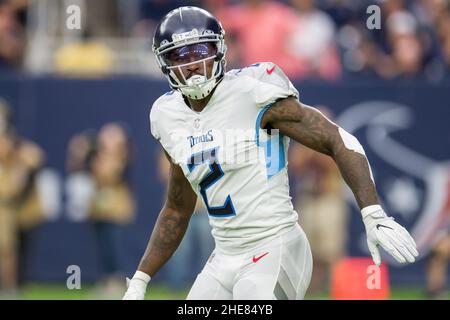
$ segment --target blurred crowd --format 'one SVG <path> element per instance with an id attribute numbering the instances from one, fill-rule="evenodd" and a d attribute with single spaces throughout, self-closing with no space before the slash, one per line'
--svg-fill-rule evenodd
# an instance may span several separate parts
<path id="1" fill-rule="evenodd" d="M 45 162 L 46 152 L 34 142 L 20 135 L 14 127 L 11 114 L 13 110 L 5 99 L 0 97 L 0 298 L 16 297 L 28 280 L 31 266 L 30 258 L 31 246 L 35 246 L 34 230 L 41 225 L 52 220 L 52 214 L 48 205 L 49 198 L 55 198 L 61 193 L 64 205 L 63 210 L 71 222 L 87 222 L 93 235 L 93 241 L 100 273 L 97 288 L 102 297 L 117 298 L 123 293 L 124 285 L 120 255 L 121 249 L 123 227 L 133 222 L 135 215 L 135 198 L 130 182 L 131 144 L 129 132 L 125 124 L 113 122 L 104 124 L 98 131 L 88 130 L 76 134 L 67 142 L 66 173 L 63 186 L 53 183 L 45 178 Z M 51 196 L 46 190 L 51 186 Z M 64 189 L 59 191 L 54 188 Z"/>
<path id="2" fill-rule="evenodd" d="M 240 67 L 259 61 L 274 61 L 293 79 L 321 79 L 333 81 L 345 78 L 362 77 L 389 79 L 424 79 L 435 82 L 450 78 L 450 0 L 387 0 L 383 1 L 319 0 L 198 0 L 190 1 L 168 0 L 98 0 L 89 2 L 81 0 L 62 1 L 52 0 L 35 1 L 23 0 L 0 0 L 0 70 L 23 69 L 39 72 L 53 72 L 69 75 L 103 75 L 113 73 L 145 73 L 160 76 L 150 51 L 151 41 L 154 29 L 161 17 L 174 8 L 184 5 L 194 5 L 207 9 L 217 16 L 226 30 L 228 68 Z M 81 30 L 67 30 L 65 23 L 67 5 L 78 4 L 82 17 Z M 377 5 L 381 10 L 367 10 L 372 5 Z M 381 28 L 372 29 L 367 26 L 372 24 Z"/>
<path id="3" fill-rule="evenodd" d="M 67 201 L 66 211 L 71 220 L 76 222 L 89 221 L 92 228 L 101 274 L 97 286 L 98 294 L 111 298 L 119 298 L 124 289 L 124 285 L 120 255 L 123 238 L 123 226 L 133 222 L 135 215 L 135 200 L 130 181 L 131 147 L 130 135 L 126 125 L 121 123 L 106 123 L 98 131 L 88 130 L 75 134 L 68 143 L 67 158 L 66 162 L 67 176 L 65 184 L 65 193 Z"/>

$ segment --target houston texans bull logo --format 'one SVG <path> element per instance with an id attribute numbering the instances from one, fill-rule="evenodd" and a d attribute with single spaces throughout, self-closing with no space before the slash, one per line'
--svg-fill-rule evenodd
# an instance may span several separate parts
<path id="1" fill-rule="evenodd" d="M 362 140 L 372 166 L 381 200 L 387 212 L 395 217 L 400 215 L 406 222 L 405 226 L 410 232 L 417 244 L 420 255 L 419 259 L 425 257 L 440 235 L 450 227 L 450 161 L 437 161 L 414 150 L 414 142 L 406 144 L 393 137 L 398 132 L 410 130 L 417 120 L 412 108 L 401 104 L 384 101 L 371 101 L 354 105 L 346 109 L 335 121 L 351 133 L 356 133 Z M 384 177 L 378 177 L 376 173 L 377 167 L 372 164 L 375 160 L 383 165 Z M 360 248 L 366 251 L 365 238 L 361 236 Z M 394 260 L 385 255 L 384 260 L 394 264 Z M 422 131 L 433 131 L 433 127 L 425 127 Z M 435 141 L 435 146 L 443 146 Z M 441 137 L 446 147 L 445 139 Z"/>

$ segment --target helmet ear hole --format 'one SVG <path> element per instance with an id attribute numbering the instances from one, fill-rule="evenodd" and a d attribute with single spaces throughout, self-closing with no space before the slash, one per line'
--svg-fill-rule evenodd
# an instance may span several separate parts
<path id="1" fill-rule="evenodd" d="M 216 57 L 214 59 L 215 61 L 219 61 L 223 59 L 224 55 L 222 52 L 218 52 L 216 55 Z"/>
<path id="2" fill-rule="evenodd" d="M 161 68 L 161 69 L 164 75 L 165 73 L 165 75 L 169 74 L 170 71 L 169 70 L 166 65 L 163 65 Z"/>

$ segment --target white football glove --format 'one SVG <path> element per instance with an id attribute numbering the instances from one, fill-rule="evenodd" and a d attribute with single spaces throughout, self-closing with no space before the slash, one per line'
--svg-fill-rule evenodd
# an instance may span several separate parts
<path id="1" fill-rule="evenodd" d="M 366 232 L 368 248 L 371 253 L 374 263 L 378 266 L 382 263 L 378 246 L 380 246 L 396 259 L 400 263 L 404 263 L 406 262 L 413 263 L 418 255 L 418 253 L 415 242 L 406 229 L 396 222 L 395 222 L 393 217 L 388 217 L 380 205 L 372 205 L 362 209 L 361 211 Z"/>
<path id="2" fill-rule="evenodd" d="M 151 278 L 148 274 L 145 273 L 137 270 L 132 279 L 126 278 L 127 282 L 127 288 L 128 288 L 122 300 L 144 300 L 147 285 Z"/>

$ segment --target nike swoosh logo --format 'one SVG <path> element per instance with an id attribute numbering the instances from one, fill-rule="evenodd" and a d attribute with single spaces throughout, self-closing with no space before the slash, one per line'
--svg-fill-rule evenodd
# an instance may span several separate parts
<path id="1" fill-rule="evenodd" d="M 258 261 L 269 253 L 270 252 L 267 252 L 258 257 L 253 256 L 253 263 L 259 262 Z"/>
<path id="2" fill-rule="evenodd" d="M 377 224 L 376 227 L 378 229 L 381 227 L 389 228 L 389 229 L 393 230 L 393 228 L 383 225 L 379 224 Z"/>
<path id="3" fill-rule="evenodd" d="M 271 69 L 268 69 L 266 68 L 267 75 L 268 73 L 270 76 L 275 69 L 275 67 L 274 65 Z"/>

